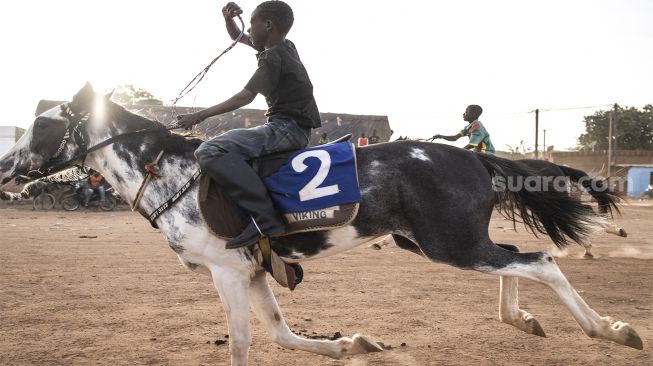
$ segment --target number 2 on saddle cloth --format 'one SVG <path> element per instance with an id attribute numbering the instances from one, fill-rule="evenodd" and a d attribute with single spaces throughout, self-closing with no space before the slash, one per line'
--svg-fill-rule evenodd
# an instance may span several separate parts
<path id="1" fill-rule="evenodd" d="M 347 225 L 355 218 L 361 198 L 357 176 L 355 150 L 351 143 L 345 141 L 336 143 L 303 149 L 291 153 L 280 168 L 263 179 L 277 209 L 288 224 L 288 231 L 286 235 L 301 232 L 328 230 Z M 217 185 L 208 186 L 208 176 L 202 179 L 199 199 L 202 216 L 215 235 L 226 238 L 238 235 L 247 222 L 244 216 L 226 199 Z M 265 171 L 264 166 L 258 171 Z"/>

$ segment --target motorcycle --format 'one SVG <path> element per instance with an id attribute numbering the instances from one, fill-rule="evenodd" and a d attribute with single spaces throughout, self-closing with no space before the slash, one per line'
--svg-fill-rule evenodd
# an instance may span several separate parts
<path id="1" fill-rule="evenodd" d="M 653 199 L 653 184 L 649 184 L 646 190 L 641 194 L 640 199 L 640 200 L 649 199 Z"/>
<path id="2" fill-rule="evenodd" d="M 71 193 L 64 195 L 61 202 L 63 209 L 67 211 L 74 211 L 79 209 L 85 201 L 84 194 L 84 183 L 82 182 L 70 183 L 73 188 Z M 117 194 L 113 188 L 113 187 L 106 188 L 104 185 L 100 187 L 105 190 L 105 201 L 100 201 L 100 197 L 98 193 L 94 191 L 89 201 L 89 207 L 98 207 L 104 211 L 112 211 L 116 206 L 118 201 Z"/>

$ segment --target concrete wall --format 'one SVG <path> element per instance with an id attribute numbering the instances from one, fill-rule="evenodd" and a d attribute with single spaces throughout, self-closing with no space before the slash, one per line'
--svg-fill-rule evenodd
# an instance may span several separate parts
<path id="1" fill-rule="evenodd" d="M 539 158 L 548 160 L 559 165 L 564 165 L 579 169 L 588 172 L 596 172 L 603 175 L 607 174 L 607 151 L 551 151 L 544 155 L 540 154 Z M 612 168 L 613 175 L 626 175 L 628 172 L 628 168 L 620 167 L 615 167 L 615 165 L 632 165 L 653 164 L 653 151 L 635 150 L 636 151 L 622 150 L 614 151 L 613 167 Z M 497 156 L 510 159 L 522 159 L 526 158 L 533 159 L 535 155 L 531 153 L 525 154 L 512 154 L 508 152 L 497 152 Z"/>
<path id="2" fill-rule="evenodd" d="M 576 151 L 572 152 L 549 152 L 549 160 L 560 165 L 567 165 L 588 172 L 597 172 L 603 174 L 607 174 L 607 151 L 592 152 L 588 151 Z M 634 150 L 636 151 L 619 150 L 613 153 L 613 167 L 612 169 L 613 175 L 627 175 L 627 169 L 615 167 L 614 165 L 628 165 L 653 164 L 653 151 Z"/>
<path id="3" fill-rule="evenodd" d="M 23 129 L 13 126 L 0 126 L 0 156 L 2 156 L 13 147 L 20 137 L 24 133 Z"/>

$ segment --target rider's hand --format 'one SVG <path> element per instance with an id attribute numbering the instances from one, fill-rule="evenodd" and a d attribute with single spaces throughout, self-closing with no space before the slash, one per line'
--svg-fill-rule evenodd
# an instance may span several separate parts
<path id="1" fill-rule="evenodd" d="M 192 114 L 180 115 L 176 118 L 178 118 L 177 124 L 178 126 L 187 130 L 191 129 L 193 125 L 194 125 L 201 122 L 204 118 L 199 115 L 201 114 L 197 113 L 190 113 Z"/>
<path id="2" fill-rule="evenodd" d="M 233 2 L 229 2 L 222 8 L 222 12 L 225 19 L 233 18 L 237 16 L 242 14 L 243 12 L 239 5 Z"/>

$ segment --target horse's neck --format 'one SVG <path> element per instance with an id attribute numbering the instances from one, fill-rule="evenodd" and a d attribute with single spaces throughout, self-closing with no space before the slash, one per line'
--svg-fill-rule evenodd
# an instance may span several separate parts
<path id="1" fill-rule="evenodd" d="M 102 148 L 88 155 L 85 164 L 100 172 L 122 197 L 130 203 L 134 201 L 141 186 L 146 177 L 145 169 L 147 164 L 151 163 L 161 151 L 161 147 L 156 143 L 156 134 L 151 134 L 147 137 L 151 143 L 145 144 L 146 138 L 135 138 L 130 142 L 120 141 Z M 177 191 L 192 175 L 199 167 L 192 155 L 168 154 L 164 153 L 158 165 L 160 177 L 152 177 L 145 190 L 139 206 L 144 212 L 150 213 L 174 195 Z M 89 147 L 99 143 L 115 135 L 127 132 L 118 125 L 110 129 L 97 133 L 89 132 Z M 133 140 L 140 140 L 142 143 L 134 143 Z"/>

